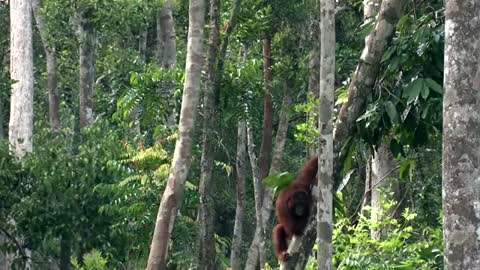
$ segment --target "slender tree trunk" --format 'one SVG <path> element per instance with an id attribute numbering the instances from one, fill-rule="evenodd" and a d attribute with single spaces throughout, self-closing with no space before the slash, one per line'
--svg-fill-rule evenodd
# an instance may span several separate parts
<path id="1" fill-rule="evenodd" d="M 261 183 L 261 179 L 259 178 L 259 174 L 257 158 L 255 152 L 254 140 L 253 135 L 253 131 L 251 125 L 249 121 L 247 121 L 247 145 L 248 153 L 250 160 L 251 167 L 254 186 L 255 207 L 256 219 L 256 228 L 255 235 L 258 235 L 258 242 L 257 248 L 249 251 L 249 252 L 258 252 L 258 258 L 260 262 L 260 269 L 264 269 L 266 260 L 265 255 L 265 231 L 263 227 L 262 210 Z M 248 261 L 247 259 L 246 269 L 256 269 L 257 261 Z M 249 257 L 252 255 L 248 253 Z"/>
<path id="2" fill-rule="evenodd" d="M 395 27 L 401 15 L 402 8 L 406 1 L 404 0 L 384 0 L 381 5 L 380 12 L 373 31 L 367 38 L 366 44 L 361 56 L 353 78 L 348 89 L 348 96 L 347 100 L 342 106 L 335 124 L 334 137 L 334 151 L 335 155 L 334 164 L 335 187 L 341 179 L 339 176 L 345 156 L 345 154 L 340 152 L 347 138 L 353 131 L 355 122 L 360 115 L 364 112 L 367 98 L 373 89 L 379 70 L 379 65 L 386 48 L 394 33 Z"/>
<path id="3" fill-rule="evenodd" d="M 203 100 L 203 134 L 200 181 L 199 189 L 200 195 L 199 223 L 200 229 L 199 254 L 199 269 L 206 270 L 215 269 L 215 244 L 213 223 L 214 217 L 212 186 L 212 177 L 214 153 L 214 139 L 216 128 L 217 111 L 215 99 L 215 79 L 216 72 L 215 68 L 218 54 L 219 28 L 219 0 L 210 0 L 210 33 L 207 68 L 207 84 L 205 88 Z"/>
<path id="4" fill-rule="evenodd" d="M 260 150 L 259 165 L 259 177 L 260 181 L 268 175 L 270 154 L 272 150 L 273 106 L 272 105 L 272 84 L 273 78 L 272 69 L 271 46 L 271 37 L 267 36 L 263 41 L 263 61 L 264 83 L 264 105 L 263 128 L 262 142 Z M 259 262 L 259 253 L 265 252 L 259 249 L 261 246 L 265 246 L 264 239 L 266 237 L 254 237 L 248 253 L 246 268 L 248 270 L 256 269 Z M 263 198 L 263 191 L 261 186 L 260 189 L 260 197 Z M 256 235 L 263 229 L 257 229 L 255 236 Z M 261 260 L 259 264 L 262 264 Z"/>
<path id="5" fill-rule="evenodd" d="M 32 34 L 32 10 L 31 1 L 25 0 L 10 1 L 10 72 L 11 80 L 15 82 L 12 85 L 10 112 L 9 133 L 9 142 L 16 157 L 21 158 L 28 152 L 31 152 L 33 147 L 32 143 L 33 127 L 33 57 Z"/>
<path id="6" fill-rule="evenodd" d="M 246 125 L 245 120 L 239 120 L 238 124 L 237 139 L 236 168 L 237 177 L 236 186 L 236 208 L 234 228 L 232 243 L 232 248 L 230 260 L 232 270 L 239 270 L 242 268 L 241 253 L 241 246 L 243 239 L 243 225 L 245 213 L 245 189 L 246 167 Z"/>
<path id="7" fill-rule="evenodd" d="M 319 94 L 319 89 L 320 67 L 320 28 L 318 19 L 315 15 L 312 21 L 312 38 L 313 44 L 312 49 L 310 53 L 309 60 L 309 72 L 310 72 L 308 88 L 310 93 L 313 97 L 318 98 Z M 310 146 L 308 148 L 308 158 L 312 157 L 317 154 L 317 148 Z M 316 119 L 315 114 L 316 110 L 312 110 L 307 117 L 310 119 L 314 120 L 315 126 L 318 128 Z"/>
<path id="8" fill-rule="evenodd" d="M 273 106 L 272 105 L 272 86 L 273 78 L 272 69 L 271 46 L 271 37 L 267 36 L 263 41 L 263 61 L 264 83 L 264 108 L 263 131 L 262 142 L 260 151 L 259 164 L 259 176 L 261 181 L 264 178 L 268 175 L 270 161 L 270 157 L 272 149 Z"/>
<path id="9" fill-rule="evenodd" d="M 33 12 L 43 45 L 46 56 L 47 76 L 47 84 L 49 100 L 49 115 L 50 125 L 53 132 L 57 132 L 60 130 L 59 107 L 59 97 L 57 89 L 57 65 L 56 52 L 54 47 L 48 41 L 48 34 L 45 21 L 45 18 L 41 10 L 41 4 L 40 0 L 32 0 L 32 4 Z"/>
<path id="10" fill-rule="evenodd" d="M 383 215 L 393 215 L 397 205 L 391 207 L 390 209 L 382 209 L 385 205 L 386 201 L 395 200 L 398 202 L 399 187 L 397 171 L 398 163 L 397 161 L 391 152 L 388 145 L 383 142 L 375 153 L 371 163 L 371 203 L 372 210 L 371 217 L 372 221 L 379 221 Z M 371 236 L 375 239 L 379 239 L 388 231 L 388 227 L 381 228 L 376 227 L 371 229 Z"/>
<path id="11" fill-rule="evenodd" d="M 96 36 L 96 32 L 91 17 L 94 10 L 90 7 L 85 8 L 81 7 L 76 11 L 76 17 L 78 30 L 77 31 L 80 45 L 79 46 L 80 81 L 80 109 L 79 113 L 80 119 L 80 127 L 81 129 L 92 124 L 94 119 L 93 103 L 95 74 L 95 58 Z"/>
<path id="12" fill-rule="evenodd" d="M 139 37 L 139 53 L 145 62 L 147 59 L 147 52 L 148 34 L 148 24 L 143 27 L 145 28 L 141 30 Z"/>
<path id="13" fill-rule="evenodd" d="M 158 213 L 147 266 L 148 270 L 166 269 L 167 255 L 169 241 L 177 212 L 180 206 L 183 195 L 185 181 L 191 165 L 191 152 L 193 131 L 199 95 L 201 73 L 203 62 L 203 33 L 205 21 L 205 0 L 190 0 L 189 13 L 189 23 L 186 68 L 186 75 L 183 94 L 179 125 L 179 137 L 176 143 L 172 165 L 166 188 L 163 194 Z"/>
<path id="14" fill-rule="evenodd" d="M 321 27 L 321 56 L 319 106 L 319 158 L 318 187 L 319 189 L 317 207 L 317 240 L 318 250 L 317 257 L 319 270 L 327 270 L 332 269 L 332 239 L 333 217 L 333 159 L 334 155 L 333 148 L 333 123 L 335 68 L 335 0 L 320 0 Z"/>
<path id="15" fill-rule="evenodd" d="M 176 63 L 176 37 L 175 30 L 174 21 L 172 13 L 171 0 L 166 0 L 163 7 L 157 12 L 157 56 L 158 62 L 161 67 L 173 67 Z"/>
<path id="16" fill-rule="evenodd" d="M 443 213 L 444 261 L 445 269 L 478 269 L 480 265 L 480 159 L 480 65 L 480 4 L 475 0 L 447 0 L 445 15 L 445 65 L 443 113 Z"/>
<path id="17" fill-rule="evenodd" d="M 281 110 L 279 123 L 275 139 L 275 146 L 272 157 L 272 162 L 269 174 L 274 174 L 280 172 L 282 161 L 288 128 L 289 116 L 289 108 L 291 105 L 291 98 L 290 94 L 293 87 L 290 82 L 287 82 L 287 89 L 282 102 L 282 110 Z M 264 193 L 261 210 L 262 222 L 262 228 L 265 233 L 271 231 L 269 227 L 273 208 L 273 191 L 271 188 L 267 188 Z M 257 268 L 259 257 L 258 248 L 260 244 L 259 240 L 261 237 L 260 232 L 257 227 L 254 238 L 248 252 L 248 255 L 245 269 L 249 270 Z"/>

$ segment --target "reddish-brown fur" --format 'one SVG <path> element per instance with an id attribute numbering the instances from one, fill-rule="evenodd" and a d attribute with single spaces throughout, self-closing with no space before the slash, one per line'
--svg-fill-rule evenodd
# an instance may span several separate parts
<path id="1" fill-rule="evenodd" d="M 318 157 L 314 157 L 306 163 L 296 179 L 293 183 L 280 193 L 276 201 L 276 212 L 279 224 L 273 229 L 272 235 L 275 254 L 279 260 L 284 261 L 288 259 L 287 249 L 288 249 L 287 239 L 291 239 L 293 235 L 301 235 L 303 232 L 308 222 L 312 200 L 311 188 L 315 184 L 318 167 Z M 294 207 L 298 202 L 306 206 L 306 212 L 304 215 L 300 216 L 294 214 Z M 297 200 L 298 196 L 302 196 L 304 198 L 304 202 Z"/>

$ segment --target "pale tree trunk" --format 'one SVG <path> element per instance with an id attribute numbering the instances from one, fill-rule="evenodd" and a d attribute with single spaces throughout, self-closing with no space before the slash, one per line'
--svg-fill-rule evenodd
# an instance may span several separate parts
<path id="1" fill-rule="evenodd" d="M 399 203 L 398 193 L 399 195 L 399 185 L 397 171 L 398 167 L 398 163 L 397 161 L 391 152 L 388 145 L 384 143 L 382 143 L 375 152 L 371 164 L 371 180 L 369 189 L 371 193 L 371 209 L 372 207 L 371 217 L 372 221 L 377 222 L 385 215 L 394 216 L 397 204 L 388 209 L 383 209 L 387 201 L 395 200 Z M 380 239 L 388 231 L 388 227 L 378 228 L 380 227 L 371 228 L 371 235 L 373 239 Z"/>
<path id="2" fill-rule="evenodd" d="M 183 93 L 179 124 L 178 138 L 176 143 L 174 155 L 167 185 L 163 194 L 157 217 L 147 267 L 148 270 L 166 269 L 168 245 L 177 212 L 181 204 L 183 196 L 185 181 L 191 165 L 191 152 L 193 131 L 199 96 L 201 71 L 203 63 L 203 35 L 205 20 L 205 0 L 190 0 L 189 9 L 189 23 L 186 64 L 186 75 Z"/>
<path id="3" fill-rule="evenodd" d="M 27 152 L 31 152 L 33 147 L 32 143 L 33 127 L 33 57 L 32 34 L 32 10 L 31 1 L 27 0 L 18 0 L 10 2 L 10 72 L 11 80 L 15 82 L 12 85 L 10 113 L 9 132 L 9 140 L 12 150 L 17 158 L 22 158 Z"/>
<path id="4" fill-rule="evenodd" d="M 379 71 L 380 62 L 387 46 L 393 35 L 397 22 L 401 15 L 402 8 L 406 1 L 404 0 L 384 0 L 381 5 L 380 12 L 373 31 L 366 39 L 366 44 L 361 56 L 352 80 L 349 86 L 347 100 L 342 106 L 335 124 L 334 137 L 334 157 L 334 175 L 337 186 L 340 179 L 339 174 L 342 169 L 342 161 L 344 158 L 344 153 L 340 156 L 341 149 L 354 128 L 355 122 L 360 115 L 364 112 L 367 98 L 373 90 L 374 85 Z"/>
<path id="5" fill-rule="evenodd" d="M 49 115 L 50 125 L 53 132 L 57 132 L 60 130 L 59 107 L 59 97 L 57 89 L 57 63 L 55 47 L 49 43 L 48 38 L 48 33 L 45 21 L 45 17 L 41 10 L 41 0 L 32 0 L 32 4 L 33 12 L 43 45 L 46 56 L 47 79 L 47 83 L 49 100 Z"/>
<path id="6" fill-rule="evenodd" d="M 140 55 L 143 59 L 145 62 L 147 59 L 147 52 L 148 34 L 148 24 L 142 27 L 144 28 L 140 31 L 139 38 L 139 53 Z"/>
<path id="7" fill-rule="evenodd" d="M 269 173 L 270 175 L 280 172 L 282 161 L 288 128 L 289 118 L 289 110 L 292 101 L 290 95 L 292 87 L 288 81 L 287 85 L 287 89 L 282 102 L 282 108 L 280 113 L 280 117 L 275 139 L 275 147 L 273 151 L 271 164 Z M 270 220 L 273 208 L 273 191 L 271 188 L 267 188 L 264 193 L 261 209 L 262 223 L 263 232 L 270 232 Z M 251 245 L 249 249 L 245 269 L 252 270 L 257 268 L 259 257 L 258 248 L 261 243 L 261 235 L 259 229 L 257 228 Z"/>
<path id="8" fill-rule="evenodd" d="M 80 104 L 79 108 L 80 124 L 80 129 L 84 128 L 92 124 L 94 119 L 93 103 L 94 89 L 95 67 L 96 32 L 91 17 L 94 9 L 90 7 L 80 7 L 76 10 L 76 14 L 77 33 L 79 41 L 80 91 Z"/>
<path id="9" fill-rule="evenodd" d="M 214 139 L 216 128 L 217 111 L 215 99 L 217 89 L 214 90 L 216 78 L 215 77 L 216 73 L 215 69 L 218 53 L 219 29 L 219 0 L 210 0 L 210 32 L 207 67 L 207 84 L 204 91 L 203 102 L 203 131 L 201 165 L 200 181 L 199 188 L 200 198 L 199 221 L 200 232 L 199 251 L 199 269 L 204 270 L 215 269 L 215 244 L 213 223 L 214 221 L 214 216 L 212 186 L 212 177 L 214 154 Z"/>
<path id="10" fill-rule="evenodd" d="M 380 9 L 380 7 L 382 0 L 364 0 L 363 3 L 364 16 L 364 20 L 370 19 L 375 17 L 378 13 Z"/>
<path id="11" fill-rule="evenodd" d="M 253 131 L 251 125 L 249 121 L 247 121 L 247 146 L 248 152 L 252 173 L 254 188 L 256 227 L 255 235 L 258 236 L 257 248 L 249 251 L 248 257 L 251 256 L 250 252 L 258 252 L 258 259 L 260 263 L 260 269 L 264 269 L 266 260 L 265 255 L 265 231 L 263 226 L 262 211 L 261 183 L 261 179 L 259 178 L 259 174 L 257 158 L 255 152 L 254 140 L 253 135 Z M 258 261 L 249 261 L 247 260 L 245 269 L 256 269 Z"/>
<path id="12" fill-rule="evenodd" d="M 264 106 L 262 143 L 260 149 L 260 156 L 258 165 L 259 169 L 259 177 L 260 181 L 268 175 L 269 163 L 270 156 L 272 149 L 272 131 L 273 125 L 272 120 L 273 116 L 272 93 L 272 84 L 273 78 L 272 69 L 271 46 L 271 37 L 267 36 L 263 41 L 263 59 L 264 93 Z M 261 231 L 261 229 L 257 228 L 256 233 L 248 252 L 246 266 L 246 270 L 252 270 L 257 268 L 258 263 L 263 264 L 259 259 L 259 253 L 265 252 L 259 249 L 261 246 L 265 246 L 265 237 L 257 237 L 257 233 Z M 260 189 L 260 197 L 263 198 L 263 191 L 261 186 Z"/>
<path id="13" fill-rule="evenodd" d="M 335 0 L 320 0 L 321 28 L 321 50 L 319 108 L 319 152 L 318 189 L 317 214 L 317 244 L 318 248 L 317 257 L 319 270 L 327 270 L 332 269 L 332 239 L 333 217 L 333 126 L 335 67 Z"/>
<path id="14" fill-rule="evenodd" d="M 172 14 L 172 5 L 171 0 L 166 0 L 163 7 L 157 12 L 157 59 L 160 67 L 173 67 L 176 63 L 176 38 L 173 15 Z"/>
<path id="15" fill-rule="evenodd" d="M 480 6 L 477 0 L 447 0 L 445 15 L 445 65 L 443 113 L 443 223 L 444 249 L 444 269 L 478 269 L 480 265 L 480 133 Z"/>
<path id="16" fill-rule="evenodd" d="M 241 246 L 243 239 L 243 225 L 245 213 L 245 189 L 246 167 L 246 125 L 245 120 L 239 120 L 238 124 L 237 139 L 236 166 L 237 181 L 236 182 L 236 208 L 235 219 L 232 243 L 232 248 L 230 260 L 232 270 L 239 270 L 242 268 L 241 253 Z"/>

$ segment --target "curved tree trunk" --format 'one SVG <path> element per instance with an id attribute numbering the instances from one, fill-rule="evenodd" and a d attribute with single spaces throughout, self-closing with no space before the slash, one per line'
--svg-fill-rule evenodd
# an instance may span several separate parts
<path id="1" fill-rule="evenodd" d="M 239 120 L 238 124 L 237 139 L 236 168 L 237 179 L 236 184 L 236 208 L 234 229 L 232 243 L 232 248 L 230 260 L 232 270 L 240 270 L 242 266 L 241 255 L 241 247 L 243 236 L 243 225 L 245 213 L 245 198 L 246 158 L 246 125 L 245 120 Z"/>
<path id="2" fill-rule="evenodd" d="M 406 1 L 404 0 L 384 0 L 381 5 L 380 12 L 373 31 L 366 39 L 366 44 L 348 89 L 348 95 L 347 100 L 342 106 L 335 124 L 334 137 L 334 166 L 335 188 L 341 180 L 339 176 L 342 169 L 343 160 L 345 155 L 340 152 L 347 138 L 353 131 L 355 122 L 360 115 L 364 112 L 366 105 L 366 99 L 370 94 L 377 78 L 381 59 L 389 42 L 393 36 L 396 25 L 401 15 L 402 9 Z"/>
<path id="3" fill-rule="evenodd" d="M 183 197 L 184 187 L 185 181 L 191 165 L 191 153 L 193 130 L 199 97 L 200 81 L 202 67 L 203 51 L 203 33 L 205 21 L 205 0 L 190 0 L 189 13 L 189 23 L 185 79 L 179 125 L 179 137 L 176 143 L 174 155 L 170 172 L 166 188 L 163 194 L 158 213 L 147 265 L 148 270 L 166 269 L 168 245 L 175 218 Z"/>
<path id="4" fill-rule="evenodd" d="M 445 14 L 445 65 L 443 113 L 443 209 L 444 265 L 446 270 L 459 269 L 478 269 L 480 265 L 480 159 L 480 38 L 480 4 L 475 0 L 447 0 Z"/>

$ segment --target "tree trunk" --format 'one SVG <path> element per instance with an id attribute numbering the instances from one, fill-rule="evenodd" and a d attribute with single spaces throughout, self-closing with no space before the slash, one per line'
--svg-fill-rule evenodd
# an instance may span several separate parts
<path id="1" fill-rule="evenodd" d="M 445 60 L 443 116 L 443 211 L 444 261 L 445 269 L 477 269 L 480 265 L 480 192 L 480 180 L 479 176 L 480 168 L 480 53 L 479 45 L 480 41 L 480 6 L 477 0 L 447 0 L 445 15 Z"/>
<path id="2" fill-rule="evenodd" d="M 46 56 L 47 76 L 47 84 L 49 100 L 49 115 L 50 125 L 53 132 L 57 132 L 60 130 L 59 107 L 59 97 L 57 89 L 57 66 L 56 51 L 53 45 L 48 42 L 48 34 L 45 21 L 45 18 L 41 10 L 41 4 L 40 0 L 32 0 L 32 4 L 33 12 L 35 19 L 37 27 L 38 28 Z"/>
<path id="3" fill-rule="evenodd" d="M 399 203 L 398 193 L 399 195 L 399 185 L 397 172 L 398 167 L 398 163 L 397 161 L 391 152 L 388 145 L 383 142 L 375 153 L 371 163 L 372 164 L 371 171 L 371 185 L 370 189 L 371 193 L 371 204 L 372 210 L 371 217 L 372 221 L 379 221 L 382 216 L 389 215 L 393 216 L 397 205 L 391 207 L 390 209 L 383 209 L 387 201 L 395 200 Z M 382 228 L 376 227 L 371 229 L 371 235 L 373 239 L 380 239 L 388 229 L 387 227 Z M 394 196 L 390 196 L 391 193 Z"/>
<path id="4" fill-rule="evenodd" d="M 245 120 L 239 120 L 238 124 L 237 141 L 236 168 L 237 177 L 236 186 L 236 208 L 234 229 L 232 243 L 232 248 L 230 260 L 232 270 L 239 270 L 242 268 L 241 253 L 241 246 L 243 239 L 243 226 L 245 211 L 244 207 L 245 203 L 245 193 L 246 163 L 246 125 Z"/>
<path id="5" fill-rule="evenodd" d="M 363 3 L 364 16 L 364 20 L 367 20 L 373 18 L 378 14 L 382 0 L 364 0 Z"/>
<path id="6" fill-rule="evenodd" d="M 219 4 L 219 0 L 210 0 L 210 33 L 207 68 L 207 84 L 205 88 L 203 100 L 203 131 L 201 165 L 200 181 L 199 190 L 200 195 L 199 224 L 200 230 L 199 253 L 199 269 L 205 270 L 215 269 L 215 244 L 213 223 L 214 219 L 213 199 L 212 190 L 212 177 L 214 154 L 213 148 L 215 141 L 214 139 L 216 128 L 217 111 L 215 99 L 215 90 L 216 72 L 215 68 L 218 54 L 219 28 L 219 15 L 220 9 Z"/>
<path id="7" fill-rule="evenodd" d="M 166 0 L 163 7 L 157 12 L 157 56 L 158 62 L 161 67 L 173 67 L 176 63 L 176 37 L 175 30 L 174 21 L 172 13 L 171 0 Z"/>
<path id="8" fill-rule="evenodd" d="M 80 129 L 84 128 L 92 124 L 94 119 L 93 102 L 94 91 L 95 65 L 96 32 L 91 18 L 93 11 L 93 9 L 89 7 L 85 8 L 80 7 L 76 12 L 77 33 L 78 35 L 80 46 L 79 44 L 80 86 L 80 108 L 79 112 L 80 120 Z"/>
<path id="9" fill-rule="evenodd" d="M 292 102 L 290 94 L 293 87 L 288 81 L 287 83 L 287 89 L 282 102 L 282 108 L 280 114 L 280 118 L 275 140 L 275 146 L 272 157 L 272 162 L 269 174 L 274 174 L 279 172 L 281 167 L 285 144 L 287 135 L 289 119 L 289 108 Z M 262 227 L 264 232 L 270 232 L 269 226 L 273 208 L 273 191 L 271 188 L 267 188 L 264 193 L 261 210 L 262 222 Z M 256 269 L 258 264 L 259 256 L 258 248 L 260 243 L 261 236 L 258 228 L 255 232 L 254 238 L 248 252 L 248 255 L 245 269 L 250 270 Z"/>
<path id="10" fill-rule="evenodd" d="M 318 19 L 315 15 L 312 21 L 312 38 L 313 44 L 312 49 L 310 53 L 309 60 L 309 72 L 310 72 L 308 88 L 309 94 L 318 99 L 319 93 L 319 89 L 320 67 L 320 27 Z M 308 158 L 312 157 L 317 154 L 317 150 L 315 147 L 308 145 Z M 315 118 L 315 114 L 316 110 L 312 110 L 307 117 L 315 122 L 315 127 L 319 128 L 318 127 L 318 122 Z"/>
<path id="11" fill-rule="evenodd" d="M 395 27 L 401 15 L 402 8 L 406 1 L 404 0 L 384 0 L 381 5 L 380 12 L 373 31 L 367 38 L 366 44 L 361 56 L 351 83 L 349 84 L 347 101 L 342 106 L 335 124 L 334 137 L 334 157 L 334 167 L 335 187 L 341 180 L 340 173 L 342 169 L 343 160 L 346 154 L 340 152 L 347 138 L 353 131 L 355 122 L 360 115 L 364 112 L 366 105 L 366 99 L 370 95 L 379 72 L 379 65 L 386 48 L 394 33 Z"/>
<path id="12" fill-rule="evenodd" d="M 270 154 L 272 150 L 272 131 L 273 125 L 272 86 L 273 77 L 272 70 L 271 45 L 271 37 L 267 36 L 263 41 L 263 61 L 264 83 L 264 104 L 263 127 L 262 143 L 261 143 L 259 163 L 258 162 L 259 170 L 259 177 L 260 181 L 268 175 Z M 257 228 L 256 233 L 248 252 L 246 267 L 247 270 L 256 269 L 259 261 L 259 253 L 265 251 L 259 250 L 259 246 L 264 246 L 264 237 L 256 237 L 259 230 Z M 260 185 L 260 197 L 263 198 L 263 191 Z M 265 266 L 261 266 L 262 269 Z M 263 239 L 263 241 L 259 240 Z"/>
<path id="13" fill-rule="evenodd" d="M 249 121 L 247 121 L 247 145 L 248 153 L 250 160 L 251 167 L 254 186 L 255 209 L 256 217 L 256 229 L 255 233 L 258 237 L 257 244 L 257 248 L 249 251 L 248 257 L 254 256 L 249 253 L 252 252 L 258 252 L 258 259 L 260 263 L 260 269 L 264 269 L 266 260 L 265 255 L 265 231 L 263 226 L 262 211 L 261 183 L 261 179 L 259 178 L 259 174 L 257 158 L 255 152 L 254 140 L 253 135 L 253 131 L 251 125 Z M 256 269 L 257 265 L 257 261 L 246 261 L 246 269 Z"/>
<path id="14" fill-rule="evenodd" d="M 139 37 L 139 53 L 145 62 L 146 62 L 147 58 L 147 52 L 148 34 L 148 24 L 143 27 L 145 28 L 141 30 Z"/>
<path id="15" fill-rule="evenodd" d="M 263 131 L 262 141 L 261 145 L 259 161 L 259 173 L 260 181 L 268 175 L 269 166 L 270 162 L 270 156 L 272 149 L 272 130 L 273 124 L 272 120 L 273 116 L 272 95 L 272 84 L 273 78 L 272 69 L 271 46 L 271 37 L 267 36 L 263 41 L 263 61 L 264 83 L 264 87 L 265 91 L 264 96 L 264 108 Z"/>
<path id="16" fill-rule="evenodd" d="M 33 57 L 32 34 L 32 10 L 31 1 L 24 0 L 10 1 L 10 75 L 13 82 L 11 96 L 9 131 L 9 142 L 16 157 L 21 158 L 28 152 L 31 152 L 33 147 L 32 143 L 33 127 Z"/>
<path id="17" fill-rule="evenodd" d="M 334 155 L 333 150 L 333 127 L 335 66 L 335 0 L 320 0 L 321 28 L 321 55 L 320 70 L 319 117 L 319 155 L 318 186 L 317 217 L 317 239 L 318 251 L 317 255 L 318 265 L 318 269 L 327 270 L 332 269 L 332 239 L 333 217 L 333 159 Z"/>
<path id="18" fill-rule="evenodd" d="M 147 266 L 148 270 L 166 269 L 167 255 L 169 240 L 177 212 L 180 206 L 183 195 L 185 181 L 191 165 L 191 152 L 193 131 L 199 96 L 200 83 L 200 79 L 203 61 L 203 34 L 205 19 L 205 0 L 190 0 L 189 13 L 189 23 L 185 79 L 179 125 L 179 137 L 176 143 L 174 155 L 170 172 L 166 188 L 163 194 L 158 213 Z"/>

